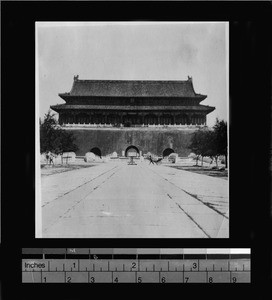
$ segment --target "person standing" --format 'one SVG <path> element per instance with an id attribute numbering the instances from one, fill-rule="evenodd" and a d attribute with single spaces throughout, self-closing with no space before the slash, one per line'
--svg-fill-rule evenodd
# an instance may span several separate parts
<path id="1" fill-rule="evenodd" d="M 150 154 L 149 158 L 150 162 L 149 165 L 152 163 L 154 166 L 154 162 Z"/>

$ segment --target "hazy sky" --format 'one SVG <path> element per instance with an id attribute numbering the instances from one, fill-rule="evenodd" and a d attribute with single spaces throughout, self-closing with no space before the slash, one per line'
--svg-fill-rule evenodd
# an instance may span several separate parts
<path id="1" fill-rule="evenodd" d="M 154 22 L 90 23 L 46 23 L 37 23 L 36 32 L 36 54 L 37 78 L 39 109 L 39 113 L 42 118 L 48 110 L 50 105 L 65 103 L 57 94 L 71 91 L 74 75 L 79 75 L 79 79 L 105 79 L 128 80 L 187 80 L 188 75 L 193 77 L 193 83 L 195 91 L 208 96 L 201 104 L 215 106 L 216 110 L 207 116 L 208 125 L 213 126 L 216 117 L 227 120 L 228 82 L 228 24 L 223 22 L 217 23 Z"/>

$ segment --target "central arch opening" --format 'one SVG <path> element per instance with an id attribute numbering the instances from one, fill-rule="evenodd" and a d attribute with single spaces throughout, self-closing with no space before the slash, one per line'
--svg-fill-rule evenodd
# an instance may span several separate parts
<path id="1" fill-rule="evenodd" d="M 174 153 L 174 150 L 170 148 L 166 148 L 163 152 L 163 157 L 169 156 L 171 153 Z"/>
<path id="2" fill-rule="evenodd" d="M 125 155 L 127 158 L 128 154 L 129 153 L 133 153 L 133 152 L 139 155 L 139 150 L 136 146 L 130 145 L 132 146 L 127 147 L 125 151 Z"/>
<path id="3" fill-rule="evenodd" d="M 99 148 L 95 147 L 93 148 L 89 151 L 100 157 L 101 159 L 101 154 L 102 156 L 101 151 Z"/>

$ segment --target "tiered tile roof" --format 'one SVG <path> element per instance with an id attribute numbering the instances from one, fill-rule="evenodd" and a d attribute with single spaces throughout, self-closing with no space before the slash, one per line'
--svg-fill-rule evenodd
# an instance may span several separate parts
<path id="1" fill-rule="evenodd" d="M 75 76 L 72 88 L 69 93 L 62 93 L 58 95 L 65 100 L 70 97 L 80 96 L 95 97 L 166 97 L 197 98 L 203 100 L 208 96 L 195 93 L 191 77 L 188 77 L 188 80 L 184 81 L 157 81 L 121 80 L 79 80 L 77 75 Z"/>

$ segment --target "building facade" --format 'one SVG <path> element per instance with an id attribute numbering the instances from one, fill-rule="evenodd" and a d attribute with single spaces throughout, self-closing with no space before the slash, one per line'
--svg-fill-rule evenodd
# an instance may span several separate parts
<path id="1" fill-rule="evenodd" d="M 188 145 L 190 134 L 199 127 L 206 125 L 206 116 L 216 108 L 199 104 L 208 96 L 195 93 L 191 76 L 186 81 L 137 81 L 115 80 L 81 80 L 75 75 L 71 92 L 58 94 L 66 103 L 52 106 L 50 107 L 59 114 L 59 124 L 65 129 L 71 131 L 75 134 L 79 150 L 78 155 L 83 155 L 95 148 L 100 150 L 102 156 L 116 151 L 119 155 L 126 155 L 126 147 L 134 147 L 142 153 L 149 152 L 159 156 L 163 155 L 161 148 L 172 146 L 171 149 L 180 155 L 185 155 L 189 152 Z M 172 144 L 176 145 L 174 150 Z"/>

